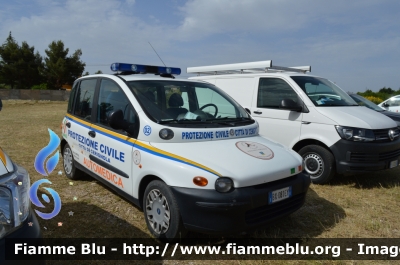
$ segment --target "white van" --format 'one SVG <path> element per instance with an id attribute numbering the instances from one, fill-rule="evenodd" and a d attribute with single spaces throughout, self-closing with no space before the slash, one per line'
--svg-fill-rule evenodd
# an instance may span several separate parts
<path id="1" fill-rule="evenodd" d="M 77 180 L 84 171 L 142 209 L 150 232 L 157 238 L 173 239 L 184 235 L 186 229 L 213 233 L 239 233 L 259 227 L 288 215 L 302 206 L 311 180 L 303 171 L 302 158 L 294 151 L 258 135 L 259 124 L 239 105 L 220 89 L 206 82 L 183 79 L 175 80 L 173 75 L 180 74 L 180 69 L 163 67 L 116 63 L 110 67 L 117 75 L 101 74 L 85 76 L 75 81 L 71 92 L 67 113 L 62 122 L 62 137 L 61 146 L 64 170 L 68 178 Z"/>
<path id="2" fill-rule="evenodd" d="M 303 157 L 305 164 L 305 169 L 311 176 L 312 182 L 321 184 L 328 182 L 336 173 L 359 172 L 397 167 L 399 163 L 400 149 L 399 129 L 393 120 L 375 111 L 360 106 L 341 89 L 335 84 L 327 79 L 307 74 L 312 68 L 308 66 L 292 68 L 273 66 L 271 61 L 255 62 L 187 68 L 187 72 L 199 75 L 188 79 L 206 81 L 217 86 L 226 92 L 245 108 L 260 124 L 260 134 L 281 143 L 297 152 Z"/>

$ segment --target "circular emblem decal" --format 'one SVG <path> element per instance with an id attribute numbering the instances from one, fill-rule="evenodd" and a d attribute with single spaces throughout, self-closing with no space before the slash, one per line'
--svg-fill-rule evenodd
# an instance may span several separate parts
<path id="1" fill-rule="evenodd" d="M 234 129 L 230 129 L 230 132 L 229 132 L 231 136 L 234 136 Z"/>
<path id="2" fill-rule="evenodd" d="M 150 126 L 148 125 L 146 125 L 143 129 L 143 133 L 147 136 L 148 136 L 151 134 L 151 130 L 152 131 Z"/>
<path id="3" fill-rule="evenodd" d="M 259 143 L 247 141 L 241 141 L 236 143 L 237 148 L 249 155 L 255 157 L 259 159 L 268 160 L 273 159 L 274 155 L 273 151 L 267 147 Z"/>

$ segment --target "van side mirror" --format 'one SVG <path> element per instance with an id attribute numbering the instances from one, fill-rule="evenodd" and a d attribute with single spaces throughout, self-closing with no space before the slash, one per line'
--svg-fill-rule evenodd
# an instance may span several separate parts
<path id="1" fill-rule="evenodd" d="M 302 106 L 298 105 L 296 102 L 291 99 L 283 99 L 280 104 L 279 108 L 282 109 L 286 110 L 295 111 L 299 112 L 302 111 Z"/>

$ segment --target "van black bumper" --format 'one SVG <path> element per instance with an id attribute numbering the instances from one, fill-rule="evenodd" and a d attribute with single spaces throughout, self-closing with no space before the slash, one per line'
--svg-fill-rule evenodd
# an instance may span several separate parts
<path id="1" fill-rule="evenodd" d="M 179 207 L 185 227 L 190 230 L 216 234 L 236 234 L 256 229 L 290 214 L 297 210 L 304 204 L 306 193 L 310 184 L 310 179 L 308 175 L 301 173 L 294 176 L 284 179 L 260 185 L 235 189 L 231 192 L 227 193 L 220 193 L 215 190 L 208 190 L 177 187 L 171 187 Z M 272 204 L 268 204 L 269 192 L 292 186 L 292 197 Z"/>
<path id="2" fill-rule="evenodd" d="M 400 157 L 400 137 L 397 140 L 389 142 L 368 143 L 364 142 L 354 142 L 341 139 L 330 148 L 335 156 L 337 173 L 357 172 L 381 170 L 390 168 L 392 162 L 392 167 L 397 163 L 393 161 L 399 161 Z"/>

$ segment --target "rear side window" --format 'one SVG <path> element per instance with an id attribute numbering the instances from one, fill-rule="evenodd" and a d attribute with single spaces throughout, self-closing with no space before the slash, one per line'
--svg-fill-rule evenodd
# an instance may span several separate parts
<path id="1" fill-rule="evenodd" d="M 257 107 L 264 108 L 270 108 L 279 109 L 280 104 L 283 99 L 291 99 L 297 103 L 298 101 L 298 96 L 287 82 L 281 79 L 277 78 L 261 78 L 259 84 L 258 90 Z"/>
<path id="2" fill-rule="evenodd" d="M 87 120 L 91 120 L 91 111 L 92 111 L 94 95 L 97 81 L 97 79 L 87 79 L 80 82 L 76 92 L 76 97 L 74 115 L 75 115 L 82 118 Z"/>
<path id="3" fill-rule="evenodd" d="M 75 82 L 73 85 L 73 87 L 70 94 L 68 105 L 67 111 L 68 113 L 72 113 L 74 100 L 77 89 L 79 82 Z"/>

